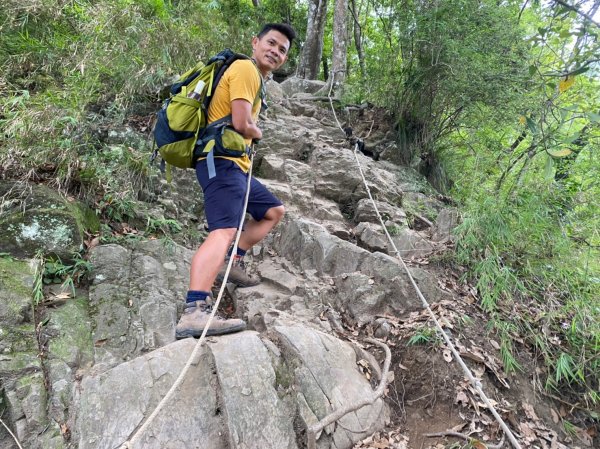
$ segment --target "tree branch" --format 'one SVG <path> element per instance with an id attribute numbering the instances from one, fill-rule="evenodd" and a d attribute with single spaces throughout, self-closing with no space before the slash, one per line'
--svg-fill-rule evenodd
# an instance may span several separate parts
<path id="1" fill-rule="evenodd" d="M 554 0 L 554 2 L 559 4 L 564 7 L 573 11 L 580 15 L 595 25 L 600 28 L 600 23 L 596 22 L 593 18 L 586 13 L 580 10 L 580 9 L 573 5 L 571 5 L 564 1 L 560 0 Z"/>
<path id="2" fill-rule="evenodd" d="M 348 9 L 351 13 L 354 21 L 355 23 L 362 32 L 362 28 L 359 21 L 355 11 L 355 6 L 353 2 L 352 8 L 349 3 L 348 8 Z"/>
<path id="3" fill-rule="evenodd" d="M 379 385 L 375 391 L 368 397 L 350 404 L 333 412 L 318 422 L 308 427 L 307 432 L 307 449 L 316 449 L 316 435 L 324 429 L 328 425 L 340 419 L 349 413 L 357 410 L 367 405 L 373 404 L 383 393 L 388 383 L 387 378 L 391 360 L 391 352 L 389 348 L 386 344 L 375 339 L 368 338 L 364 340 L 377 345 L 385 350 L 386 355 Z"/>
<path id="4" fill-rule="evenodd" d="M 480 440 L 458 432 L 450 431 L 446 431 L 444 432 L 432 433 L 424 434 L 424 436 L 429 437 L 444 437 L 448 436 L 457 438 L 461 438 L 465 440 L 470 443 L 480 442 Z M 486 449 L 503 449 L 505 439 L 505 435 L 503 435 L 502 439 L 497 445 L 485 444 Z"/>
<path id="5" fill-rule="evenodd" d="M 522 7 L 521 8 L 518 16 L 517 23 L 519 23 L 521 18 L 522 14 L 524 11 L 529 1 L 530 0 L 526 0 Z"/>
<path id="6" fill-rule="evenodd" d="M 509 154 L 513 152 L 527 136 L 527 132 L 525 129 L 521 134 L 506 151 L 505 149 L 504 152 Z"/>

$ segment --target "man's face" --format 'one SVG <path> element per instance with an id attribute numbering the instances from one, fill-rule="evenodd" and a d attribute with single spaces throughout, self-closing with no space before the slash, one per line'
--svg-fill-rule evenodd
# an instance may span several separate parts
<path id="1" fill-rule="evenodd" d="M 252 56 L 255 61 L 260 72 L 265 75 L 280 67 L 286 61 L 290 43 L 287 37 L 279 31 L 274 30 L 270 30 L 261 38 L 255 37 L 252 42 L 253 52 Z"/>

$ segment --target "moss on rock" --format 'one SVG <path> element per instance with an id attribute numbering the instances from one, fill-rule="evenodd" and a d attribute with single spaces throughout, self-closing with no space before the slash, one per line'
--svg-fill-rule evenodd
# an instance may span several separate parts
<path id="1" fill-rule="evenodd" d="M 8 257 L 0 257 L 0 327 L 7 323 L 16 324 L 29 320 L 31 309 L 31 301 L 35 270 L 32 264 L 28 261 L 19 260 Z"/>
<path id="2" fill-rule="evenodd" d="M 50 359 L 58 359 L 63 361 L 71 367 L 80 366 L 93 360 L 93 347 L 87 299 L 83 298 L 78 298 L 68 302 L 63 306 L 50 312 L 50 319 L 48 325 L 49 329 L 55 336 L 50 340 L 48 350 L 48 355 Z"/>
<path id="3" fill-rule="evenodd" d="M 83 242 L 84 230 L 95 232 L 99 229 L 99 220 L 89 208 L 79 202 L 66 200 L 57 192 L 45 186 L 39 185 L 28 185 L 24 187 L 21 183 L 0 182 L 0 194 L 4 194 L 5 200 L 10 206 L 0 220 L 0 240 L 3 244 L 3 251 L 18 257 L 32 257 L 40 250 L 46 254 L 54 254 L 64 260 L 69 260 L 75 252 L 79 251 Z"/>

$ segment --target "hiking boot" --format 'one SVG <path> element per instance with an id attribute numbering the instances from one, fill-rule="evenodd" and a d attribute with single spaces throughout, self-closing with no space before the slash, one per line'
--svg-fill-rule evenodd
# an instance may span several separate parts
<path id="1" fill-rule="evenodd" d="M 189 337 L 199 338 L 208 322 L 209 317 L 213 307 L 205 301 L 195 301 L 197 302 L 187 304 L 181 317 L 176 327 L 176 339 L 181 339 Z M 241 319 L 226 319 L 221 317 L 216 313 L 206 334 L 207 336 L 228 334 L 244 330 L 247 324 Z"/>
<path id="2" fill-rule="evenodd" d="M 239 287 L 249 287 L 258 285 L 261 281 L 258 277 L 249 275 L 246 273 L 246 269 L 244 261 L 240 258 L 236 258 L 233 263 L 228 277 L 228 281 L 234 284 Z M 217 276 L 217 281 L 222 282 L 227 268 L 228 260 L 226 260 L 225 263 Z"/>

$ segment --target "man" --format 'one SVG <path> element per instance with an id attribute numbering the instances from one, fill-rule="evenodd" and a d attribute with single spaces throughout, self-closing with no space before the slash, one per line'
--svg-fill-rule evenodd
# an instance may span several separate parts
<path id="1" fill-rule="evenodd" d="M 239 158 L 214 157 L 216 176 L 209 178 L 206 158 L 199 160 L 196 165 L 197 178 L 204 192 L 205 212 L 209 228 L 209 234 L 193 257 L 190 270 L 190 282 L 184 312 L 176 327 L 176 338 L 199 337 L 207 324 L 211 309 L 207 301 L 213 284 L 218 275 L 223 276 L 223 261 L 234 238 L 241 219 L 247 184 L 247 172 L 250 166 L 250 160 L 247 155 Z M 266 80 L 272 71 L 280 67 L 286 60 L 295 32 L 288 24 L 267 24 L 252 41 L 252 60 L 236 60 L 226 71 L 216 89 L 208 111 L 208 121 L 211 123 L 231 114 L 233 128 L 244 137 L 249 146 L 254 139 L 262 139 L 262 130 L 256 125 L 261 101 L 255 101 L 262 86 L 261 79 Z M 236 254 L 228 254 L 235 259 L 228 280 L 240 286 L 256 285 L 260 280 L 246 275 L 242 258 L 252 246 L 260 241 L 279 223 L 285 212 L 283 204 L 258 181 L 252 177 L 247 212 L 253 217 L 244 224 Z M 244 321 L 237 319 L 225 319 L 215 315 L 206 335 L 219 335 L 243 330 L 246 326 Z"/>

